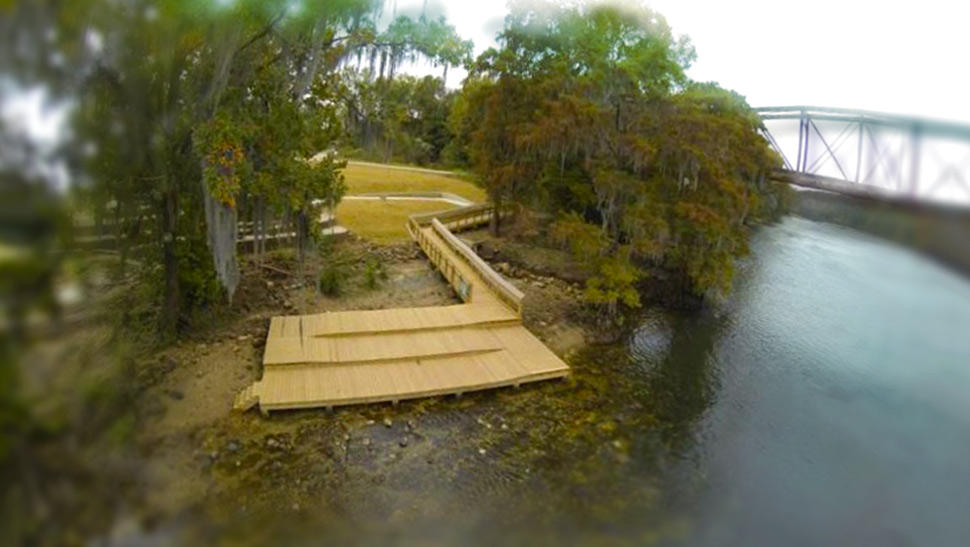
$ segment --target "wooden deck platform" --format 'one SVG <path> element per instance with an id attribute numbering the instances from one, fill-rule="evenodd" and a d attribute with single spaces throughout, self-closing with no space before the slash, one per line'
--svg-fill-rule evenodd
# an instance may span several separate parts
<path id="1" fill-rule="evenodd" d="M 262 411 L 397 401 L 405 399 L 466 392 L 563 377 L 569 374 L 569 367 L 521 324 L 521 302 L 523 295 L 456 238 L 438 216 L 422 216 L 409 221 L 410 233 L 466 303 L 449 306 L 338 312 L 272 318 L 263 359 L 264 376 L 237 396 L 234 407 L 242 411 L 258 405 Z M 482 206 L 472 206 L 462 213 L 449 212 L 444 221 L 459 227 L 473 226 L 475 220 L 487 219 Z"/>

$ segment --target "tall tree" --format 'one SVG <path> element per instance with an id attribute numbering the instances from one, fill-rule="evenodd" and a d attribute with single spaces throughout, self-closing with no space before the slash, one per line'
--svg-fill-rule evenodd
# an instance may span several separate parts
<path id="1" fill-rule="evenodd" d="M 143 249 L 147 263 L 160 265 L 161 333 L 174 333 L 184 308 L 213 298 L 211 281 L 216 278 L 230 298 L 237 282 L 236 225 L 241 209 L 246 208 L 259 220 L 266 211 L 293 222 L 301 244 L 309 239 L 319 202 L 339 199 L 342 189 L 338 161 L 326 155 L 307 161 L 332 143 L 341 130 L 334 109 L 336 87 L 333 78 L 340 63 L 363 51 L 388 55 L 395 63 L 410 56 L 423 56 L 443 64 L 453 63 L 453 38 L 444 22 L 395 20 L 392 41 L 376 30 L 382 2 L 376 0 L 316 1 L 266 0 L 204 1 L 190 0 L 132 1 L 80 0 L 66 4 L 52 0 L 1 4 L 5 46 L 15 54 L 0 60 L 0 69 L 22 85 L 42 85 L 77 104 L 73 118 L 77 140 L 71 148 L 78 168 L 77 177 L 97 204 L 110 205 L 126 247 Z"/>
<path id="2" fill-rule="evenodd" d="M 513 2 L 498 48 L 480 55 L 452 114 L 457 140 L 467 142 L 470 158 L 496 203 L 511 200 L 560 214 L 574 212 L 598 228 L 609 243 L 596 262 L 588 293 L 591 299 L 613 311 L 617 302 L 637 304 L 626 289 L 640 276 L 630 264 L 661 264 L 681 275 L 688 293 L 724 295 L 730 283 L 733 260 L 746 251 L 747 223 L 756 209 L 763 175 L 777 164 L 777 159 L 758 132 L 759 122 L 741 97 L 712 85 L 691 83 L 684 74 L 696 55 L 687 37 L 674 37 L 663 17 L 646 6 L 575 3 Z"/>

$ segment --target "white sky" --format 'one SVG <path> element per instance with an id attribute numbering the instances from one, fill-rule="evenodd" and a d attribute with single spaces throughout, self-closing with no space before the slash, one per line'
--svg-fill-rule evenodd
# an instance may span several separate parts
<path id="1" fill-rule="evenodd" d="M 753 0 L 653 0 L 650 4 L 665 17 L 676 34 L 689 34 L 699 56 L 688 75 L 698 81 L 715 81 L 746 96 L 751 106 L 809 105 L 865 109 L 970 123 L 970 3 L 960 0 L 923 0 L 919 2 L 839 0 L 814 0 L 805 2 Z M 418 15 L 425 4 L 428 15 L 444 14 L 463 37 L 474 40 L 476 54 L 495 44 L 494 36 L 502 27 L 507 10 L 505 0 L 396 0 L 398 13 Z M 463 74 L 449 73 L 449 85 L 457 87 Z M 389 0 L 388 10 L 392 10 L 395 0 Z"/>

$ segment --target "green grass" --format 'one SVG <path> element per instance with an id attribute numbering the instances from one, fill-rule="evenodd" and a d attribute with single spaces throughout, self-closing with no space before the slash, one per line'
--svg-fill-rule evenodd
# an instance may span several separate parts
<path id="1" fill-rule="evenodd" d="M 372 200 L 344 200 L 339 205 L 336 212 L 337 222 L 358 235 L 377 243 L 386 244 L 407 241 L 410 237 L 405 227 L 409 216 L 418 213 L 424 213 L 447 210 L 455 207 L 447 203 L 430 201 L 394 201 Z"/>
<path id="2" fill-rule="evenodd" d="M 473 183 L 455 176 L 406 170 L 380 166 L 349 163 L 343 171 L 350 194 L 389 192 L 427 192 L 432 191 L 452 193 L 478 203 L 485 202 L 487 198 L 484 190 Z"/>

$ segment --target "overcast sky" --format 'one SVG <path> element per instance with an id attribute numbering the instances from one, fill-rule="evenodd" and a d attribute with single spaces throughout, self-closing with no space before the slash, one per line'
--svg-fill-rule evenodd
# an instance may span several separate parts
<path id="1" fill-rule="evenodd" d="M 949 120 L 970 124 L 970 38 L 970 3 L 963 0 L 923 0 L 916 2 L 841 0 L 815 0 L 808 2 L 753 0 L 653 0 L 651 6 L 666 17 L 675 34 L 689 35 L 699 55 L 688 75 L 697 81 L 715 81 L 746 96 L 751 107 L 803 105 L 855 108 Z M 388 23 L 393 13 L 418 16 L 424 9 L 429 17 L 445 15 L 463 37 L 474 40 L 476 54 L 495 44 L 495 35 L 503 29 L 507 0 L 387 0 L 384 20 Z M 40 144 L 50 147 L 61 138 L 66 110 L 63 105 L 44 106 L 44 95 L 39 89 L 0 101 L 0 114 L 9 125 L 23 127 Z M 465 74 L 459 69 L 450 71 L 448 85 L 456 88 Z M 441 74 L 441 69 L 415 67 L 413 72 Z"/>
<path id="2" fill-rule="evenodd" d="M 918 2 L 839 0 L 815 0 L 808 2 L 749 0 L 655 0 L 649 4 L 664 16 L 675 33 L 689 35 L 699 55 L 689 74 L 695 80 L 717 82 L 746 96 L 751 106 L 805 105 L 855 108 L 970 122 L 970 3 L 960 0 L 923 0 Z M 507 10 L 505 0 L 397 0 L 397 13 L 416 15 L 426 8 L 428 15 L 444 14 L 464 37 L 474 40 L 477 53 L 494 44 L 495 34 L 501 30 Z M 457 86 L 462 75 L 449 73 L 449 85 Z"/>

